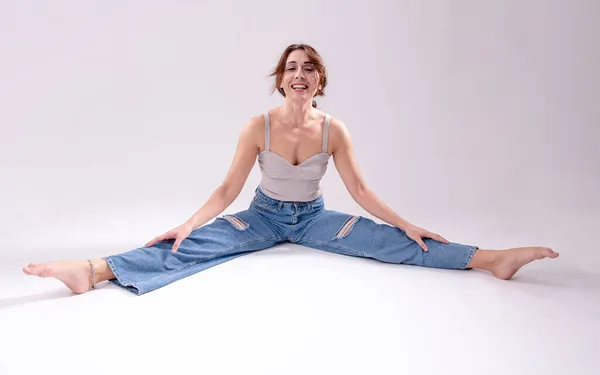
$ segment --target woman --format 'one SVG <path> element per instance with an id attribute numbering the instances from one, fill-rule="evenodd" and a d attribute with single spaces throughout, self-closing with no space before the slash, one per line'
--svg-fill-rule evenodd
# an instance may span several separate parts
<path id="1" fill-rule="evenodd" d="M 441 236 L 407 222 L 388 207 L 365 185 L 354 158 L 350 136 L 342 122 L 317 109 L 313 97 L 323 95 L 327 82 L 327 74 L 321 58 L 315 49 L 307 45 L 291 45 L 286 48 L 272 74 L 276 78 L 272 93 L 276 88 L 286 100 L 284 104 L 251 119 L 242 129 L 234 159 L 225 179 L 200 209 L 183 224 L 155 238 L 144 246 L 124 253 L 93 260 L 35 263 L 22 268 L 26 274 L 59 279 L 75 293 L 82 293 L 94 288 L 97 283 L 108 280 L 138 295 L 146 293 L 208 268 L 254 251 L 268 248 L 285 241 L 339 254 L 376 259 L 383 262 L 451 269 L 483 269 L 502 279 L 509 279 L 524 265 L 536 259 L 557 257 L 558 253 L 546 247 L 527 247 L 503 250 L 484 250 L 474 246 L 452 243 Z M 367 211 L 388 224 L 379 224 L 367 218 L 325 209 L 320 184 L 332 155 L 337 169 L 347 189 L 356 202 Z M 257 159 L 263 177 L 247 210 L 219 216 L 238 196 Z"/>

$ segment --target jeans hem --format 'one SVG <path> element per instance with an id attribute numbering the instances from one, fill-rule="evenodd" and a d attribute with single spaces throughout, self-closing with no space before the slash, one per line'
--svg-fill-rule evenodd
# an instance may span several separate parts
<path id="1" fill-rule="evenodd" d="M 107 281 L 111 282 L 110 283 L 123 289 L 139 297 L 142 293 L 143 294 L 138 287 L 135 287 L 122 284 L 118 279 L 112 279 Z"/>
<path id="2" fill-rule="evenodd" d="M 124 278 L 120 275 L 118 270 L 112 259 L 108 256 L 103 258 L 107 263 L 109 267 L 115 276 L 117 278 L 108 280 L 110 282 L 115 285 L 120 287 L 138 296 L 144 293 L 143 288 L 135 283 L 130 283 L 126 282 Z"/>
<path id="3" fill-rule="evenodd" d="M 468 267 L 475 253 L 479 248 L 478 246 L 468 246 L 469 250 L 465 258 L 461 263 L 459 268 L 462 269 L 469 270 L 473 269 Z"/>

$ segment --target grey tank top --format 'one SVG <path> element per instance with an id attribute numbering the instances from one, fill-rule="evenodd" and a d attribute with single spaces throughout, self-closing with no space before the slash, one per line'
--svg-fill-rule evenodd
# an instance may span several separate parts
<path id="1" fill-rule="evenodd" d="M 330 156 L 327 151 L 329 127 L 331 118 L 329 114 L 326 115 L 323 127 L 322 146 L 322 152 L 313 155 L 298 165 L 294 165 L 277 153 L 270 151 L 270 117 L 268 112 L 264 113 L 265 125 L 265 150 L 260 153 L 258 157 L 258 161 L 262 176 L 260 187 L 263 192 L 268 196 L 274 199 L 285 201 L 305 202 L 313 200 L 321 196 L 322 192 L 321 184 L 321 180 L 327 169 Z"/>

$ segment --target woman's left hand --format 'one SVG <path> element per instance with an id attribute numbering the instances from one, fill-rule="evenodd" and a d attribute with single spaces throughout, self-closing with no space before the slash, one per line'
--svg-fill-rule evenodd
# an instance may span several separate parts
<path id="1" fill-rule="evenodd" d="M 438 234 L 431 232 L 427 230 L 414 225 L 410 225 L 404 230 L 407 236 L 419 244 L 424 251 L 428 251 L 427 245 L 423 242 L 422 238 L 430 238 L 438 241 L 444 243 L 448 243 L 450 242 Z"/>

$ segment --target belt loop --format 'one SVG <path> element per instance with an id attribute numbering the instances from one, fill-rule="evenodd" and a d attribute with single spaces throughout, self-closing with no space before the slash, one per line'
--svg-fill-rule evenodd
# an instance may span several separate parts
<path id="1" fill-rule="evenodd" d="M 280 201 L 279 201 L 277 206 L 277 210 L 281 210 L 282 204 L 284 202 Z"/>

